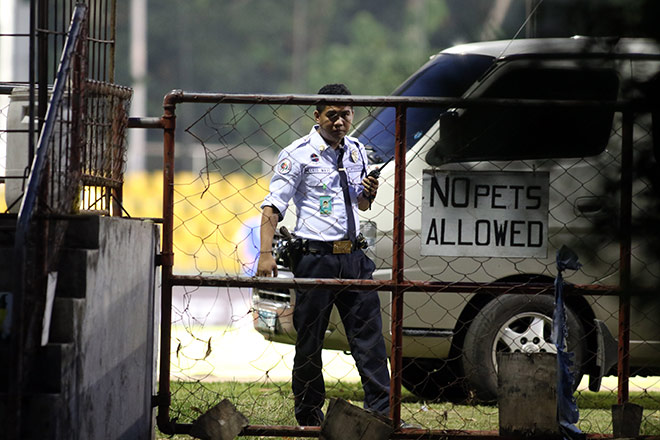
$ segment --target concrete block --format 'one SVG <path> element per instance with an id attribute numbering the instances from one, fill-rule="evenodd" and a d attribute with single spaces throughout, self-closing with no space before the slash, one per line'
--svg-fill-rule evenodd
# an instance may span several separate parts
<path id="1" fill-rule="evenodd" d="M 45 440 L 54 440 L 62 438 L 76 438 L 76 432 L 71 428 L 70 417 L 66 403 L 60 394 L 36 394 L 28 397 L 24 410 L 24 414 L 31 414 L 30 420 L 23 424 L 22 433 L 25 438 L 37 438 Z"/>
<path id="2" fill-rule="evenodd" d="M 155 254 L 159 243 L 158 228 L 152 224 L 122 218 L 97 217 L 69 223 L 69 235 L 58 269 L 58 285 L 51 324 L 50 343 L 37 352 L 37 369 L 28 388 L 37 394 L 25 398 L 23 438 L 86 440 L 116 439 L 149 440 L 154 438 L 151 400 L 154 393 L 155 352 L 158 346 L 155 340 Z M 0 340 L 0 428 L 7 425 L 3 418 L 7 400 L 1 393 L 7 386 L 7 353 Z"/>
<path id="3" fill-rule="evenodd" d="M 60 258 L 58 266 L 58 281 L 56 291 L 56 297 L 65 298 L 85 298 L 86 295 L 92 292 L 87 292 L 88 282 L 88 278 L 98 263 L 98 251 L 79 249 L 63 249 Z"/>
<path id="4" fill-rule="evenodd" d="M 244 427 L 248 425 L 248 420 L 242 413 L 238 412 L 233 404 L 228 399 L 223 400 L 193 422 L 190 432 L 191 436 L 204 440 L 232 440 L 241 432 Z"/>
<path id="5" fill-rule="evenodd" d="M 53 394 L 67 392 L 74 379 L 76 371 L 76 358 L 77 354 L 74 344 L 54 344 L 50 343 L 40 349 L 37 355 L 37 368 L 34 386 L 35 389 L 41 392 Z"/>
<path id="6" fill-rule="evenodd" d="M 557 396 L 556 381 L 557 374 L 556 355 L 552 353 L 498 353 L 498 395 L 499 417 L 499 432 L 501 436 L 514 436 L 554 438 L 561 438 L 557 418 Z"/>
<path id="7" fill-rule="evenodd" d="M 66 402 L 63 402 L 61 396 L 52 394 L 34 394 L 25 396 L 21 410 L 22 414 L 34 414 L 35 416 L 26 421 L 21 428 L 21 439 L 55 440 L 65 438 L 76 438 L 71 432 L 65 433 L 63 429 L 65 425 L 64 420 L 68 417 Z M 14 428 L 14 410 L 8 394 L 0 393 L 0 438 L 4 439 L 11 427 L 12 433 Z"/>
<path id="8" fill-rule="evenodd" d="M 52 318 L 49 336 L 49 342 L 54 343 L 66 343 L 77 342 L 81 337 L 81 328 L 84 317 L 85 305 L 85 299 L 73 298 L 55 298 L 53 306 Z"/>
<path id="9" fill-rule="evenodd" d="M 328 407 L 327 414 L 321 426 L 320 436 L 320 440 L 378 440 L 389 439 L 394 429 L 389 419 L 370 412 L 352 405 L 344 400 L 337 398 L 332 398 Z"/>
<path id="10" fill-rule="evenodd" d="M 101 224 L 106 221 L 104 218 L 94 215 L 78 216 L 68 221 L 68 225 L 65 237 L 66 246 L 72 248 L 95 249 L 99 249 Z"/>
<path id="11" fill-rule="evenodd" d="M 622 405 L 612 405 L 612 412 L 613 434 L 614 438 L 625 438 L 638 437 L 643 413 L 643 407 L 632 403 L 626 403 Z"/>

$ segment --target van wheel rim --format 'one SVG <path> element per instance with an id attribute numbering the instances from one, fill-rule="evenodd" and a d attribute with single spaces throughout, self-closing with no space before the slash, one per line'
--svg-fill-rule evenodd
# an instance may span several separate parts
<path id="1" fill-rule="evenodd" d="M 492 362 L 497 372 L 497 353 L 502 352 L 506 353 L 515 352 L 520 352 L 528 354 L 548 352 L 549 353 L 556 353 L 556 348 L 552 340 L 552 319 L 548 316 L 535 312 L 525 312 L 514 316 L 501 326 L 494 340 L 492 351 Z"/>

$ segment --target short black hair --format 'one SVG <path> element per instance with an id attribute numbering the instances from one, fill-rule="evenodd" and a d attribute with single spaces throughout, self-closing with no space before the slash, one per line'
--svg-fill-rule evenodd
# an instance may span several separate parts
<path id="1" fill-rule="evenodd" d="M 352 95 L 351 91 L 348 88 L 345 84 L 339 83 L 333 84 L 327 84 L 320 88 L 317 94 L 320 95 Z M 316 109 L 318 112 L 322 112 L 326 106 L 325 104 L 317 104 Z"/>

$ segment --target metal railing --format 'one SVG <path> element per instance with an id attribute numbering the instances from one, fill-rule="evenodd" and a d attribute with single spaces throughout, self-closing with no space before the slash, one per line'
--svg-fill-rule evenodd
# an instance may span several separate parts
<path id="1" fill-rule="evenodd" d="M 13 438 L 21 438 L 21 404 L 35 370 L 35 360 L 43 343 L 42 321 L 46 307 L 46 287 L 49 274 L 57 271 L 61 247 L 70 217 L 85 212 L 121 216 L 122 185 L 125 160 L 128 113 L 132 89 L 90 78 L 108 79 L 107 49 L 98 49 L 115 43 L 104 38 L 89 37 L 90 19 L 93 32 L 97 33 L 102 16 L 96 0 L 91 8 L 86 3 L 69 3 L 70 25 L 67 31 L 54 32 L 53 47 L 62 49 L 52 88 L 42 74 L 38 91 L 46 91 L 50 97 L 34 156 L 28 149 L 28 134 L 36 133 L 34 103 L 35 83 L 29 84 L 29 129 L 7 129 L 7 134 L 27 135 L 11 145 L 27 157 L 30 164 L 26 179 L 25 189 L 19 197 L 20 209 L 18 213 L 13 263 L 15 267 L 14 296 L 12 311 L 11 350 L 10 411 L 13 416 Z M 10 84 L 5 92 L 23 94 L 28 88 Z M 48 14 L 48 2 L 41 1 L 41 13 Z M 109 17 L 105 17 L 103 26 L 107 37 Z M 48 62 L 48 55 L 39 61 L 43 67 Z M 55 8 L 57 15 L 66 11 L 66 4 L 63 10 Z M 46 35 L 49 31 L 44 28 L 38 31 Z M 90 59 L 93 72 L 89 71 Z M 60 35 L 63 41 L 59 47 Z"/>
<path id="2" fill-rule="evenodd" d="M 254 288 L 281 291 L 285 289 L 310 288 L 321 285 L 328 289 L 378 290 L 392 292 L 391 315 L 391 416 L 394 426 L 399 426 L 401 419 L 403 297 L 406 292 L 431 292 L 486 293 L 493 296 L 512 293 L 533 295 L 552 292 L 553 286 L 546 283 L 508 282 L 417 281 L 405 278 L 405 268 L 406 142 L 406 109 L 414 107 L 468 108 L 504 108 L 511 107 L 606 110 L 623 114 L 622 133 L 622 175 L 620 183 L 621 205 L 628 207 L 620 212 L 620 231 L 623 238 L 620 245 L 620 281 L 618 285 L 578 284 L 566 286 L 571 295 L 620 295 L 619 321 L 618 402 L 628 402 L 630 309 L 630 296 L 621 294 L 629 284 L 631 259 L 630 238 L 631 232 L 632 174 L 633 116 L 636 112 L 649 110 L 638 103 L 626 102 L 583 102 L 492 99 L 455 99 L 451 98 L 336 96 L 288 95 L 250 95 L 199 93 L 173 91 L 165 97 L 163 118 L 132 119 L 131 127 L 162 128 L 164 135 L 163 195 L 162 293 L 159 391 L 156 400 L 158 411 L 157 421 L 161 431 L 168 434 L 189 433 L 191 425 L 178 422 L 170 416 L 171 396 L 170 380 L 171 376 L 172 294 L 174 286 Z M 288 105 L 309 106 L 320 104 L 337 104 L 373 108 L 394 106 L 396 113 L 396 128 L 395 171 L 392 239 L 391 280 L 278 279 L 232 276 L 196 275 L 179 275 L 174 273 L 175 239 L 175 176 L 174 169 L 176 120 L 175 111 L 178 104 L 203 103 L 212 105 L 208 112 L 222 104 L 241 104 L 250 107 L 262 105 L 277 109 Z M 287 426 L 269 426 L 249 425 L 240 435 L 316 437 L 320 434 L 318 428 Z M 434 438 L 461 437 L 468 434 L 449 430 L 406 429 L 395 432 L 396 438 Z"/>
<path id="3" fill-rule="evenodd" d="M 84 25 L 87 9 L 85 5 L 78 5 L 74 11 L 53 90 L 51 102 L 47 112 L 44 127 L 40 136 L 36 153 L 31 169 L 28 186 L 19 211 L 14 249 L 15 279 L 11 337 L 12 347 L 12 379 L 9 391 L 11 408 L 14 414 L 14 438 L 19 438 L 21 427 L 21 414 L 22 398 L 34 369 L 35 352 L 40 345 L 41 325 L 35 317 L 42 316 L 45 309 L 44 276 L 48 270 L 47 237 L 41 220 L 35 227 L 39 199 L 43 200 L 49 173 L 47 169 L 57 125 L 62 115 L 65 93 L 71 89 L 71 75 L 75 57 L 79 54 L 84 38 Z M 35 246 L 42 249 L 42 253 L 35 253 L 36 259 L 28 258 L 29 249 Z"/>

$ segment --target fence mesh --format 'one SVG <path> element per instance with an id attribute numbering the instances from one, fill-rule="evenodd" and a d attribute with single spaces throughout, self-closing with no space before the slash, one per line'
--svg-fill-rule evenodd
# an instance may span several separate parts
<path id="1" fill-rule="evenodd" d="M 81 96 L 81 88 L 70 83 L 57 113 L 54 132 L 50 140 L 48 191 L 48 199 L 45 204 L 46 212 L 67 214 L 82 211 L 91 211 L 105 213 L 119 213 L 119 205 L 112 207 L 112 190 L 116 201 L 121 201 L 121 190 L 125 165 L 127 112 L 132 92 L 129 88 L 89 80 L 82 95 L 85 111 L 81 111 L 81 105 L 75 110 L 73 100 Z M 0 140 L 4 145 L 5 155 L 2 166 L 2 177 L 5 181 L 2 204 L 4 212 L 17 212 L 24 192 L 31 163 L 27 148 L 27 88 L 17 86 L 8 97 L 7 103 L 2 110 L 5 126 L 0 129 Z M 74 134 L 80 132 L 79 139 L 74 140 Z"/>
<path id="2" fill-rule="evenodd" d="M 111 192 L 115 191 L 115 197 L 120 201 L 125 155 L 125 130 L 127 123 L 127 110 L 132 94 L 131 90 L 114 84 L 115 9 L 112 1 L 99 0 L 87 3 L 84 25 L 84 42 L 76 46 L 73 63 L 61 79 L 66 81 L 66 90 L 57 112 L 54 134 L 50 140 L 49 175 L 49 200 L 45 203 L 46 213 L 68 214 L 80 211 L 108 212 L 119 213 L 119 205 L 111 206 Z M 30 98 L 28 78 L 20 78 L 18 82 L 1 82 L 0 87 L 0 177 L 6 185 L 0 185 L 0 192 L 5 195 L 0 202 L 2 212 L 18 212 L 32 162 L 29 140 Z M 39 34 L 44 50 L 39 50 L 34 63 L 40 67 L 34 85 L 34 143 L 38 136 L 51 96 L 76 3 L 68 1 L 46 2 L 34 7 L 35 22 L 31 26 L 31 32 Z M 0 35 L 10 45 L 27 38 L 29 34 Z M 82 177 L 83 185 L 77 182 Z"/>
<path id="3" fill-rule="evenodd" d="M 435 168 L 426 163 L 426 151 L 438 142 L 438 123 L 409 137 L 406 165 L 405 243 L 405 279 L 449 283 L 509 283 L 511 293 L 499 294 L 479 285 L 471 289 L 422 289 L 405 293 L 403 315 L 402 419 L 427 429 L 494 430 L 498 428 L 496 353 L 501 352 L 552 352 L 552 283 L 557 274 L 555 251 L 566 244 L 576 251 L 583 267 L 565 274 L 566 282 L 594 289 L 567 295 L 568 345 L 580 367 L 576 394 L 580 415 L 579 428 L 588 433 L 612 433 L 611 405 L 617 403 L 616 352 L 619 298 L 606 290 L 619 284 L 621 232 L 619 228 L 622 122 L 617 112 L 606 149 L 583 158 L 558 158 L 550 150 L 535 159 L 458 162 Z M 177 117 L 193 121 L 177 141 L 177 147 L 203 151 L 205 160 L 198 168 L 176 170 L 174 190 L 174 273 L 199 276 L 254 276 L 258 256 L 261 207 L 280 151 L 294 140 L 308 133 L 314 123 L 311 106 L 255 104 L 216 104 L 204 109 L 187 103 L 177 108 Z M 181 423 L 190 423 L 221 399 L 229 398 L 253 425 L 295 425 L 291 382 L 295 336 L 291 315 L 297 298 L 294 290 L 271 288 L 174 286 L 171 349 L 171 417 Z M 632 249 L 632 281 L 630 344 L 630 401 L 644 406 L 641 434 L 660 433 L 660 306 L 648 289 L 658 285 L 658 257 L 654 221 L 657 217 L 657 179 L 648 114 L 635 119 Z M 537 204 L 544 186 L 528 188 L 520 173 L 546 176 L 548 205 L 546 230 L 520 220 L 498 224 L 489 220 L 467 227 L 459 215 L 430 227 L 423 214 L 425 179 L 435 178 L 453 209 L 484 202 L 497 207 L 508 190 L 521 207 Z M 391 280 L 395 161 L 382 170 L 378 197 L 361 218 L 361 226 L 371 243 L 366 252 L 376 263 L 375 279 Z M 322 355 L 326 397 L 339 396 L 358 403 L 365 398 L 337 309 L 331 315 Z M 371 136 L 394 143 L 394 125 L 382 117 L 390 109 L 355 107 L 355 134 L 369 147 Z M 422 255 L 422 245 L 447 242 L 455 249 L 500 241 L 527 249 L 519 256 Z M 386 344 L 391 345 L 391 292 L 379 292 Z M 506 177 L 487 188 L 468 179 L 501 174 Z M 539 237 L 547 238 L 547 248 L 531 256 L 523 255 Z M 372 153 L 376 165 L 387 161 L 383 148 Z M 590 379 L 594 390 L 601 369 L 605 374 L 598 392 L 589 390 Z M 472 193 L 453 189 L 468 182 L 474 185 Z M 292 211 L 283 220 L 293 230 Z M 292 277 L 286 268 L 280 268 L 280 277 Z"/>
<path id="4" fill-rule="evenodd" d="M 120 216 L 121 192 L 126 161 L 126 131 L 128 120 L 128 113 L 132 92 L 130 88 L 108 83 L 88 81 L 86 85 L 86 113 L 84 121 L 86 138 L 81 151 L 81 180 L 83 184 L 81 195 L 81 209 L 109 213 Z M 113 197 L 115 202 L 113 207 Z"/>

